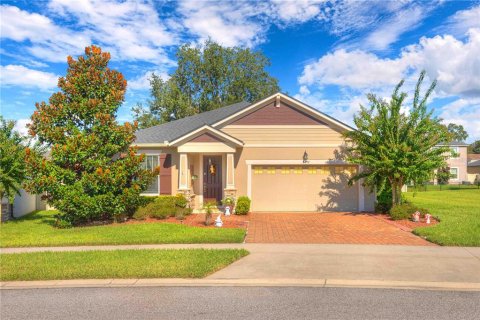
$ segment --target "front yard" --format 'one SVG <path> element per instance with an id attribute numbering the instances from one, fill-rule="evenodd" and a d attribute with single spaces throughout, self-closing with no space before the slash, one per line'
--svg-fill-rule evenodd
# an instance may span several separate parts
<path id="1" fill-rule="evenodd" d="M 219 270 L 248 254 L 246 250 L 234 250 L 230 249 L 220 250 L 187 249 L 183 250 L 125 250 L 103 251 L 63 252 L 45 252 L 10 254 L 0 254 L 0 281 L 48 280 L 69 279 L 152 278 L 200 278 Z"/>
<path id="2" fill-rule="evenodd" d="M 440 218 L 440 223 L 434 226 L 415 228 L 414 233 L 420 236 L 425 237 L 430 241 L 441 245 L 452 246 L 480 246 L 480 189 L 467 189 L 459 188 L 450 190 L 419 192 L 416 193 L 410 192 L 405 193 L 407 200 L 420 207 L 428 208 L 433 216 Z"/>
<path id="3" fill-rule="evenodd" d="M 56 229 L 52 225 L 56 211 L 41 211 L 29 215 L 17 220 L 6 222 L 0 226 L 0 247 L 25 247 L 58 246 L 99 245 L 144 244 L 189 243 L 242 243 L 245 235 L 245 230 L 240 228 L 202 228 L 170 223 L 146 223 L 124 224 L 114 224 L 101 226 L 81 227 L 66 229 Z"/>

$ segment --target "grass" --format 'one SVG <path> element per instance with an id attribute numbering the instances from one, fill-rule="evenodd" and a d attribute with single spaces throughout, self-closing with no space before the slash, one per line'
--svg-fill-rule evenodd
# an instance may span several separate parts
<path id="1" fill-rule="evenodd" d="M 56 211 L 40 211 L 26 216 L 22 218 L 4 223 L 0 227 L 0 247 L 24 247 L 55 246 L 102 245 L 137 244 L 196 243 L 242 243 L 245 235 L 245 230 L 238 228 L 202 228 L 170 223 L 148 223 L 126 224 L 116 224 L 100 226 L 82 227 L 67 229 L 56 229 L 52 225 Z"/>
<path id="2" fill-rule="evenodd" d="M 471 184 L 473 185 L 427 185 L 415 187 L 411 186 L 408 187 L 408 191 L 411 192 L 416 192 L 414 191 L 421 192 L 435 191 L 454 190 L 476 189 L 478 190 L 479 188 L 478 186 Z"/>
<path id="3" fill-rule="evenodd" d="M 46 252 L 7 254 L 0 254 L 0 263 L 1 269 L 0 280 L 7 281 L 77 279 L 141 278 L 200 278 L 212 273 L 247 255 L 247 250 L 226 249 L 222 250 L 188 249 L 182 250 L 151 250 L 84 251 L 78 252 Z"/>
<path id="4" fill-rule="evenodd" d="M 409 192 L 405 193 L 406 199 L 418 206 L 428 208 L 432 215 L 440 219 L 440 223 L 434 226 L 417 228 L 414 231 L 415 234 L 425 237 L 430 241 L 441 245 L 458 246 L 480 246 L 480 190 L 476 189 L 459 189 L 457 190 L 451 190 L 420 192 L 415 193 Z"/>

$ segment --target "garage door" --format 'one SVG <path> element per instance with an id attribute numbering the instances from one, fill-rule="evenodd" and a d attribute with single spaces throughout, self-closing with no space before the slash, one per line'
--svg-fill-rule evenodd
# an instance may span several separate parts
<path id="1" fill-rule="evenodd" d="M 252 200 L 252 211 L 276 212 L 315 211 L 358 211 L 358 185 L 348 186 L 348 179 L 357 169 L 353 166 L 342 166 L 312 165 L 310 166 L 252 166 L 251 190 Z"/>

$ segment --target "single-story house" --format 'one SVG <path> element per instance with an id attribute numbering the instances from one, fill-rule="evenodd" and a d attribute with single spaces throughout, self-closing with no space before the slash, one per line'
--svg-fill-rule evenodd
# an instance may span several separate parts
<path id="1" fill-rule="evenodd" d="M 477 183 L 475 182 L 480 181 L 480 158 L 479 156 L 478 160 L 475 158 L 469 161 L 467 165 L 467 171 L 468 181 L 472 183 Z"/>
<path id="2" fill-rule="evenodd" d="M 256 212 L 335 211 L 373 211 L 375 196 L 359 183 L 348 186 L 348 176 L 362 169 L 343 160 L 341 151 L 346 142 L 341 133 L 354 129 L 347 125 L 285 94 L 277 93 L 255 103 L 243 102 L 137 131 L 135 144 L 138 148 L 138 152 L 146 155 L 145 166 L 150 169 L 160 167 L 159 174 L 146 191 L 145 195 L 166 195 L 182 193 L 191 198 L 194 209 L 201 209 L 205 201 L 219 201 L 228 196 L 238 197 L 244 195 L 252 200 L 251 210 Z"/>

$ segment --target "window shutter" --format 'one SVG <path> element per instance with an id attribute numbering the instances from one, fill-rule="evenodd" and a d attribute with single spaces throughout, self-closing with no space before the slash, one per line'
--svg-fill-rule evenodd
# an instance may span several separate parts
<path id="1" fill-rule="evenodd" d="M 171 195 L 172 193 L 172 167 L 171 154 L 160 154 L 160 194 L 163 195 Z"/>

